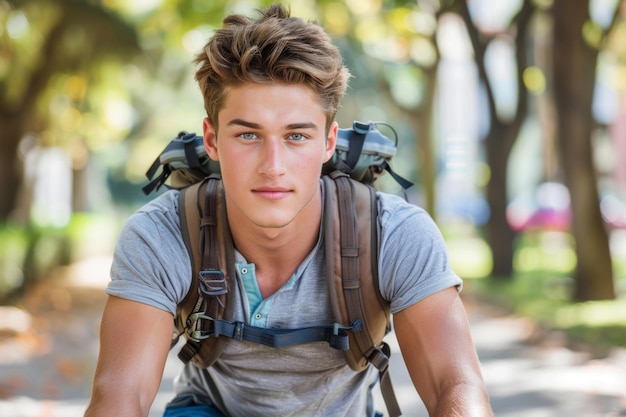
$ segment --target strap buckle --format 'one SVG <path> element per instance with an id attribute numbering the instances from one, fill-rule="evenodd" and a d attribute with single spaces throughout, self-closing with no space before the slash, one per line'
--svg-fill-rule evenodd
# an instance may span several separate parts
<path id="1" fill-rule="evenodd" d="M 215 319 L 200 312 L 189 315 L 188 320 L 188 328 L 187 332 L 189 339 L 193 340 L 197 342 L 207 339 L 215 334 L 215 328 L 214 323 Z M 203 329 L 203 323 L 204 319 L 210 321 L 210 329 L 208 330 Z"/>

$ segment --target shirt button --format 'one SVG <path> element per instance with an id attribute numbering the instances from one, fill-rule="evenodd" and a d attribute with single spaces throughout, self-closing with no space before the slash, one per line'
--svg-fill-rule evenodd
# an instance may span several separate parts
<path id="1" fill-rule="evenodd" d="M 260 320 L 262 317 L 263 316 L 259 313 L 258 313 L 254 315 L 255 319 Z"/>
<path id="2" fill-rule="evenodd" d="M 241 273 L 244 275 L 248 273 L 248 269 L 244 267 L 244 268 L 241 269 Z"/>

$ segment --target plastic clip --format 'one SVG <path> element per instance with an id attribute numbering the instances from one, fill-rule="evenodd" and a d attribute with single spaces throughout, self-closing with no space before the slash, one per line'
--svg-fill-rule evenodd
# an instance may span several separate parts
<path id="1" fill-rule="evenodd" d="M 193 340 L 197 342 L 211 337 L 212 333 L 211 331 L 203 330 L 200 325 L 201 320 L 209 320 L 213 323 L 214 319 L 202 313 L 194 313 L 189 316 L 188 320 L 189 328 L 188 332 L 189 339 Z"/>

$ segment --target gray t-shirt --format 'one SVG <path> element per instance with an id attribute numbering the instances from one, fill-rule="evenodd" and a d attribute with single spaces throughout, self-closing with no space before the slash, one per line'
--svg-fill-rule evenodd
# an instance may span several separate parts
<path id="1" fill-rule="evenodd" d="M 317 342 L 282 348 L 274 348 L 248 342 L 229 341 L 218 361 L 207 370 L 187 364 L 175 382 L 176 393 L 189 393 L 207 399 L 228 416 L 350 416 L 371 414 L 371 388 L 377 380 L 378 372 L 371 366 L 364 372 L 356 373 L 346 365 L 342 352 L 331 348 L 326 342 Z M 111 274 L 112 279 L 106 290 L 108 294 L 148 304 L 175 314 L 176 306 L 186 295 L 191 279 L 190 261 L 180 231 L 177 202 L 177 191 L 168 191 L 146 205 L 130 217 L 121 231 L 115 251 Z M 451 286 L 461 287 L 461 279 L 451 270 L 444 241 L 436 225 L 425 211 L 393 195 L 378 193 L 379 215 L 379 286 L 383 298 L 390 301 L 392 313 L 396 313 L 428 296 Z M 272 328 L 296 328 L 333 323 L 325 273 L 323 236 L 321 230 L 317 245 L 296 270 L 288 282 L 268 298 L 262 299 L 256 282 L 254 264 L 248 262 L 236 251 L 237 284 L 234 289 L 235 319 L 251 325 Z"/>

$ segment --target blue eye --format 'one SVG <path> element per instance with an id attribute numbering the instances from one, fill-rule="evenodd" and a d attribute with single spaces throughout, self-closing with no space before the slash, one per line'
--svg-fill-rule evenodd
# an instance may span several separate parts
<path id="1" fill-rule="evenodd" d="M 301 141 L 306 139 L 306 136 L 300 133 L 294 133 L 290 135 L 290 139 L 294 141 Z"/>
<path id="2" fill-rule="evenodd" d="M 255 133 L 243 133 L 239 135 L 242 139 L 247 140 L 253 140 L 257 137 Z"/>

